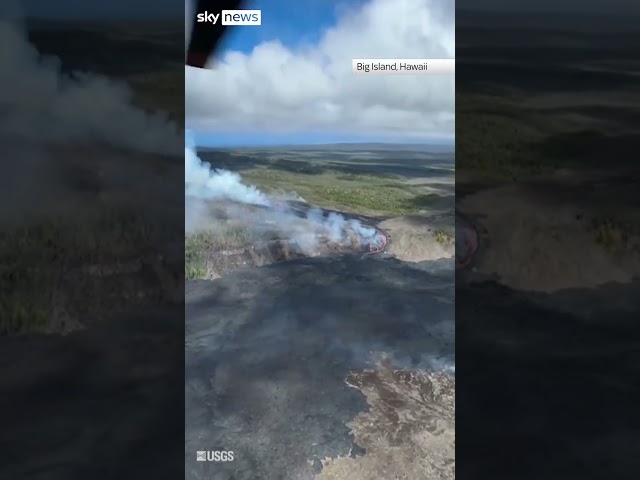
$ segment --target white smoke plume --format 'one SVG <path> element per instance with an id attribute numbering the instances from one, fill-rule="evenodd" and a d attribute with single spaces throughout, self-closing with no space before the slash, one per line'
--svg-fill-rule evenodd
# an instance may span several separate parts
<path id="1" fill-rule="evenodd" d="M 8 20 L 0 20 L 0 61 L 3 67 L 0 73 L 0 102 L 3 112 L 0 122 L 0 136 L 23 139 L 31 144 L 36 143 L 86 142 L 91 141 L 142 152 L 169 154 L 179 154 L 182 134 L 181 129 L 164 115 L 147 113 L 133 105 L 133 93 L 124 83 L 113 81 L 103 76 L 82 72 L 71 74 L 62 74 L 60 62 L 56 57 L 43 57 L 28 40 L 21 22 L 16 19 Z"/>
<path id="2" fill-rule="evenodd" d="M 242 184 L 241 177 L 236 173 L 219 169 L 213 169 L 209 163 L 204 162 L 199 158 L 187 132 L 185 148 L 185 191 L 187 195 L 203 199 L 209 199 L 224 198 L 238 202 L 259 205 L 268 205 L 269 201 L 266 196 L 255 187 Z"/>
<path id="3" fill-rule="evenodd" d="M 136 153 L 180 155 L 183 140 L 182 127 L 170 121 L 166 115 L 149 113 L 135 105 L 133 93 L 126 83 L 91 73 L 67 73 L 61 69 L 64 59 L 43 56 L 28 38 L 23 12 L 17 2 L 8 1 L 0 6 L 0 110 L 0 141 L 3 145 L 4 175 L 0 175 L 0 198 L 5 208 L 0 207 L 0 220 L 4 223 L 29 221 L 52 214 L 76 216 L 76 210 L 90 210 L 103 198 L 94 194 L 89 202 L 79 199 L 87 185 L 96 185 L 94 192 L 109 192 L 111 199 L 118 195 L 126 197 L 139 190 L 140 182 L 145 182 L 145 190 L 152 191 L 151 185 L 158 185 L 157 195 L 170 191 L 149 170 L 148 166 L 137 161 Z M 156 205 L 163 204 L 156 198 L 146 198 L 146 203 Z"/>
<path id="4" fill-rule="evenodd" d="M 185 148 L 185 215 L 187 231 L 217 228 L 224 216 L 224 221 L 232 220 L 251 230 L 255 237 L 259 238 L 275 233 L 294 242 L 303 253 L 310 255 L 318 251 L 320 242 L 324 239 L 347 246 L 352 245 L 354 241 L 373 237 L 377 233 L 374 228 L 364 226 L 356 220 L 348 220 L 338 213 L 330 212 L 326 217 L 320 208 L 309 209 L 303 217 L 293 211 L 288 204 L 275 201 L 255 187 L 243 184 L 239 174 L 225 170 L 213 168 L 210 164 L 201 160 L 198 155 L 190 135 L 187 132 Z M 216 201 L 222 205 L 223 214 L 217 217 L 210 207 Z M 264 207 L 259 209 L 245 208 L 246 205 Z"/>
<path id="5" fill-rule="evenodd" d="M 346 230 L 354 231 L 360 237 L 372 237 L 376 232 L 375 228 L 363 226 L 360 222 L 353 220 L 346 220 L 341 214 L 334 212 L 330 212 L 325 219 L 322 210 L 316 208 L 308 211 L 306 218 L 315 225 L 322 225 L 324 230 L 330 239 L 335 242 L 344 240 L 344 234 Z"/>

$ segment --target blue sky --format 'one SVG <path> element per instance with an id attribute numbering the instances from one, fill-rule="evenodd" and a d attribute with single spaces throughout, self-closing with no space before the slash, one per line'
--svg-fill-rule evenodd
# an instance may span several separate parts
<path id="1" fill-rule="evenodd" d="M 231 30 L 222 47 L 222 51 L 233 50 L 248 53 L 257 45 L 265 41 L 278 40 L 285 45 L 291 47 L 297 47 L 318 41 L 323 31 L 333 25 L 336 19 L 336 8 L 340 2 L 334 0 L 256 0 L 245 3 L 244 9 L 256 9 L 262 11 L 262 26 L 255 28 L 236 28 Z M 349 4 L 355 6 L 364 2 L 358 0 L 350 0 Z"/>
<path id="2" fill-rule="evenodd" d="M 244 99 L 238 98 L 237 102 L 249 105 L 245 110 L 234 108 L 228 111 L 219 109 L 212 100 L 205 108 L 205 113 L 221 121 L 220 125 L 200 124 L 193 134 L 199 143 L 223 146 L 339 143 L 358 142 L 425 143 L 424 136 L 415 139 L 401 134 L 407 121 L 398 129 L 396 124 L 389 127 L 393 134 L 373 135 L 371 131 L 381 125 L 367 113 L 367 107 L 373 107 L 382 118 L 386 113 L 382 107 L 378 108 L 375 90 L 371 92 L 373 100 L 368 99 L 346 106 L 349 96 L 345 86 L 351 77 L 350 58 L 373 38 L 382 38 L 377 30 L 370 30 L 364 35 L 355 37 L 348 47 L 339 42 L 339 48 L 345 56 L 337 61 L 338 68 L 345 70 L 340 79 L 321 66 L 315 65 L 318 75 L 295 79 L 285 78 L 290 84 L 285 85 L 277 78 L 277 72 L 269 72 L 272 82 L 262 80 L 262 70 L 257 74 L 249 74 L 238 83 L 244 86 L 234 99 L 258 88 L 261 83 L 274 84 L 277 91 L 256 94 L 254 98 Z M 262 11 L 262 25 L 258 27 L 234 27 L 230 29 L 219 54 L 232 51 L 251 56 L 256 46 L 275 40 L 292 55 L 309 64 L 302 51 L 317 49 L 319 41 L 328 29 L 335 26 L 346 12 L 356 12 L 372 0 L 251 0 L 242 5 L 246 9 L 258 9 Z M 0 12 L 13 11 L 23 15 L 65 20 L 101 19 L 107 22 L 113 19 L 157 18 L 178 19 L 184 16 L 184 6 L 176 0 L 111 0 L 107 2 L 90 3 L 85 0 L 62 0 L 54 3 L 43 0 L 5 0 Z M 222 83 L 234 82 L 240 72 L 228 70 L 227 79 L 212 78 L 200 84 L 205 95 L 225 97 L 218 89 Z M 318 109 L 326 109 L 331 112 L 339 111 L 351 108 L 338 118 L 321 121 L 317 119 Z M 319 77 L 331 85 L 325 93 L 320 92 L 317 83 L 314 90 L 310 84 Z M 275 106 L 264 106 L 266 97 L 275 99 Z M 357 24 L 342 25 L 343 30 L 359 29 Z M 358 119 L 369 118 L 368 126 L 357 125 Z M 235 113 L 246 116 L 240 121 L 231 122 Z M 399 26 L 389 25 L 388 31 L 399 32 Z M 433 138 L 436 143 L 446 143 L 447 139 Z M 296 91 L 297 84 L 303 92 L 316 92 L 308 95 Z M 202 94 L 197 93 L 198 102 L 204 99 Z M 414 2 L 427 2 L 427 0 L 410 0 Z"/>
<path id="3" fill-rule="evenodd" d="M 438 28 L 426 33 L 414 11 L 428 15 L 428 11 L 439 9 L 440 0 L 254 0 L 244 3 L 243 8 L 262 10 L 262 25 L 258 27 L 232 27 L 219 53 L 234 52 L 244 53 L 217 64 L 203 76 L 186 69 L 185 81 L 194 87 L 185 90 L 185 104 L 195 106 L 187 109 L 188 126 L 194 131 L 198 143 L 222 146 L 372 142 L 408 143 L 451 143 L 441 133 L 453 135 L 451 101 L 440 98 L 453 98 L 453 82 L 446 82 L 449 88 L 440 88 L 428 79 L 381 80 L 353 78 L 350 59 L 368 50 L 370 55 L 391 58 L 406 54 L 416 58 L 425 58 L 432 43 L 439 49 Z M 85 0 L 62 0 L 54 3 L 43 0 L 21 0 L 21 13 L 45 18 L 110 20 L 120 18 L 180 18 L 184 16 L 184 6 L 175 0 L 111 0 L 107 2 L 90 3 Z M 411 17 L 390 14 L 398 3 L 410 5 Z M 335 26 L 332 42 L 318 44 L 326 31 Z M 370 5 L 365 15 L 358 12 L 365 3 Z M 345 10 L 353 14 L 347 21 L 337 22 L 345 18 Z M 5 0 L 0 12 L 15 0 Z M 447 35 L 453 37 L 453 29 L 449 27 Z M 266 44 L 275 41 L 282 45 Z"/>
<path id="4" fill-rule="evenodd" d="M 258 45 L 264 42 L 276 40 L 292 50 L 317 43 L 324 32 L 335 24 L 340 8 L 356 8 L 365 3 L 365 0 L 351 0 L 347 2 L 336 0 L 308 0 L 304 1 L 286 0 L 253 0 L 245 4 L 243 8 L 261 10 L 262 14 L 262 25 L 256 28 L 242 27 L 231 29 L 220 48 L 220 56 L 229 51 L 237 51 L 249 54 Z M 283 134 L 246 132 L 218 132 L 214 133 L 194 132 L 195 143 L 205 146 L 235 147 L 240 146 L 265 146 L 302 144 L 358 143 L 380 142 L 380 137 L 346 135 L 338 133 L 316 132 L 309 132 L 290 134 Z M 390 138 L 385 141 L 393 142 L 406 140 Z"/>
<path id="5" fill-rule="evenodd" d="M 259 43 L 275 40 L 294 50 L 319 41 L 324 31 L 335 24 L 339 10 L 344 2 L 333 0 L 309 0 L 303 1 L 281 0 L 254 0 L 245 4 L 244 8 L 262 10 L 262 25 L 258 28 L 240 28 L 232 29 L 221 46 L 220 53 L 231 51 L 238 51 L 249 54 Z M 229 132 L 203 133 L 194 134 L 197 145 L 219 147 L 299 145 L 342 143 L 361 143 L 380 142 L 380 137 L 346 135 L 338 133 L 312 132 L 289 134 Z M 364 3 L 364 0 L 350 0 L 348 8 L 355 8 Z"/>
<path id="6" fill-rule="evenodd" d="M 262 11 L 262 25 L 258 27 L 238 27 L 231 29 L 221 46 L 219 56 L 231 51 L 250 54 L 256 46 L 269 41 L 277 41 L 292 51 L 298 51 L 303 47 L 316 45 L 327 30 L 335 25 L 339 16 L 347 10 L 351 11 L 359 9 L 367 1 L 363 0 L 307 0 L 303 1 L 287 0 L 254 0 L 245 4 L 244 9 L 257 9 Z M 199 145 L 227 147 L 273 145 L 388 142 L 389 143 L 419 143 L 432 142 L 436 144 L 453 144 L 452 137 L 435 136 L 428 139 L 421 137 L 414 140 L 401 135 L 394 135 L 344 134 L 337 127 L 337 131 L 306 131 L 284 134 L 270 132 L 259 133 L 254 129 L 243 131 L 222 131 L 218 129 L 212 132 L 194 130 L 194 139 Z"/>

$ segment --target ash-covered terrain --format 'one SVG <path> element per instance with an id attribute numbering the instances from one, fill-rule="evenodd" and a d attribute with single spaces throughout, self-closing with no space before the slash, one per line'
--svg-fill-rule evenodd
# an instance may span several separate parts
<path id="1" fill-rule="evenodd" d="M 639 137 L 636 119 L 639 113 L 637 45 L 639 41 L 637 17 L 625 13 L 520 13 L 514 12 L 457 12 L 456 58 L 464 72 L 456 84 L 456 204 L 464 230 L 479 232 L 478 253 L 456 277 L 456 335 L 459 366 L 465 379 L 458 387 L 456 414 L 464 442 L 457 445 L 461 477 L 503 479 L 634 478 L 639 468 L 638 436 L 639 316 L 638 278 L 640 254 L 637 152 Z M 475 242 L 459 242 L 468 251 Z"/>
<path id="2" fill-rule="evenodd" d="M 93 25 L 83 21 L 9 21 L 0 19 L 0 58 L 7 73 L 0 78 L 0 102 L 3 106 L 0 140 L 7 163 L 0 182 L 0 377 L 0 426 L 0 478 L 180 478 L 183 462 L 171 462 L 184 431 L 182 412 L 175 412 L 183 403 L 183 241 L 182 165 L 180 152 L 182 121 L 173 122 L 159 108 L 175 106 L 178 114 L 184 109 L 181 55 L 183 26 L 115 22 L 101 19 Z M 176 76 L 167 71 L 171 61 L 181 62 Z"/>
<path id="3" fill-rule="evenodd" d="M 186 187 L 187 222 L 186 253 L 186 478 L 246 479 L 265 478 L 307 479 L 454 478 L 454 368 L 454 272 L 453 245 L 435 233 L 453 230 L 453 206 L 405 215 L 378 215 L 314 204 L 295 194 L 295 184 L 284 194 L 250 186 L 239 173 L 215 169 L 187 148 Z M 233 450 L 234 462 L 196 462 L 196 452 L 206 450 Z M 408 161 L 406 167 L 421 165 Z"/>

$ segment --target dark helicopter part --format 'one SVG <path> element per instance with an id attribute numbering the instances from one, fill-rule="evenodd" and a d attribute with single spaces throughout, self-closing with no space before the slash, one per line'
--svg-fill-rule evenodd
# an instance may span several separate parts
<path id="1" fill-rule="evenodd" d="M 215 50 L 226 31 L 227 27 L 219 23 L 214 24 L 208 23 L 199 23 L 197 20 L 197 14 L 201 12 L 215 12 L 225 9 L 233 10 L 241 9 L 244 2 L 237 0 L 230 0 L 222 3 L 212 0 L 196 0 L 196 7 L 193 14 L 191 33 L 187 50 L 186 61 L 186 65 L 199 68 L 204 68 L 209 60 L 213 55 Z"/>

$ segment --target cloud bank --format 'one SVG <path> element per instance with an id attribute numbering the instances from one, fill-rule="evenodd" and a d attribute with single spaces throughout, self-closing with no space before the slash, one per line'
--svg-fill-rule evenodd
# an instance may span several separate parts
<path id="1" fill-rule="evenodd" d="M 272 132 L 276 134 L 319 132 L 379 136 L 382 142 L 388 137 L 427 140 L 433 137 L 454 137 L 455 76 L 354 76 L 351 70 L 351 58 L 455 58 L 455 2 L 451 0 L 373 0 L 356 10 L 342 10 L 336 25 L 325 32 L 317 44 L 294 49 L 275 41 L 260 44 L 249 54 L 229 52 L 209 70 L 186 67 L 186 108 L 188 127 L 200 132 Z"/>

